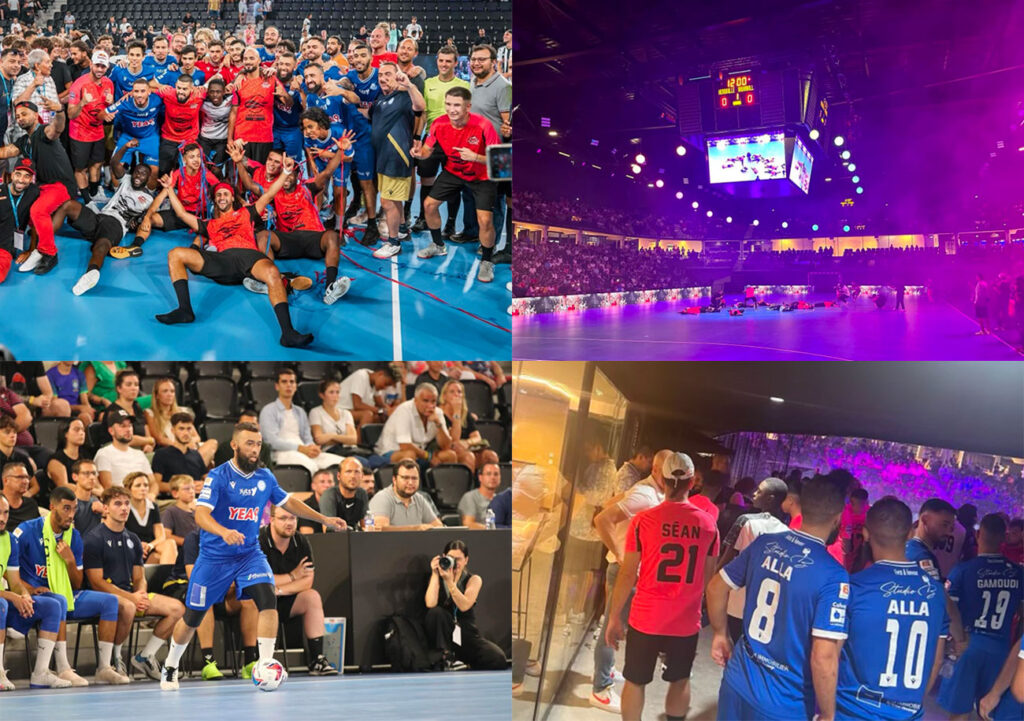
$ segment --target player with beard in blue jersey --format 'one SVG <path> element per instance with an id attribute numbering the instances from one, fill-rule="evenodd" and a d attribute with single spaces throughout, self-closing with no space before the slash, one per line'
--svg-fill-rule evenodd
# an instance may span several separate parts
<path id="1" fill-rule="evenodd" d="M 852 576 L 848 592 L 849 637 L 842 650 L 837 691 L 836 719 L 877 719 L 907 721 L 921 717 L 923 700 L 937 677 L 942 660 L 949 623 L 942 586 L 915 563 L 906 559 L 905 542 L 912 529 L 913 518 L 909 507 L 896 498 L 889 496 L 878 500 L 867 512 L 865 530 L 874 560 L 872 566 Z"/>
<path id="2" fill-rule="evenodd" d="M 291 106 L 286 108 L 280 98 L 275 96 L 273 134 L 274 134 L 273 149 L 281 150 L 297 162 L 301 162 L 303 158 L 303 140 L 300 122 L 300 115 L 304 108 L 300 91 L 291 89 L 295 68 L 295 55 L 288 51 L 284 51 L 276 58 L 275 65 L 276 76 L 292 100 Z"/>
<path id="3" fill-rule="evenodd" d="M 1009 649 L 1014 646 L 1013 618 L 1018 611 L 1024 612 L 1024 569 L 998 552 L 1006 537 L 1007 522 L 999 515 L 989 514 L 981 520 L 978 541 L 979 554 L 976 558 L 957 564 L 951 571 L 948 585 L 949 595 L 958 606 L 968 638 L 967 648 L 959 657 L 949 678 L 943 678 L 938 695 L 938 704 L 951 715 L 951 719 L 966 719 L 979 700 L 992 689 L 1004 665 Z"/>
<path id="4" fill-rule="evenodd" d="M 718 719 L 751 721 L 812 718 L 817 703 L 821 719 L 829 721 L 835 717 L 835 693 L 841 642 L 848 636 L 846 614 L 849 578 L 845 568 L 831 556 L 826 548 L 838 535 L 841 514 L 845 504 L 844 490 L 824 476 L 817 476 L 803 486 L 800 499 L 803 516 L 802 529 L 759 536 L 711 580 L 706 591 L 708 617 L 714 632 L 711 651 L 713 660 L 726 667 L 718 696 Z M 727 606 L 730 589 L 747 588 L 743 619 L 744 634 L 734 649 L 728 634 Z"/>
<path id="5" fill-rule="evenodd" d="M 233 459 L 209 472 L 202 492 L 196 502 L 195 521 L 200 530 L 200 551 L 192 572 L 186 594 L 186 614 L 176 625 L 161 679 L 161 690 L 178 690 L 178 666 L 182 655 L 206 612 L 213 603 L 223 600 L 229 586 L 234 582 L 238 599 L 251 598 L 258 608 L 257 642 L 260 660 L 272 659 L 278 627 L 278 618 L 273 573 L 258 543 L 258 535 L 262 511 L 268 501 L 296 515 L 341 531 L 348 527 L 341 518 L 324 516 L 281 489 L 271 471 L 258 465 L 262 439 L 258 425 L 251 423 L 240 423 L 235 426 L 231 442 L 235 454 Z"/>
<path id="6" fill-rule="evenodd" d="M 115 136 L 115 153 L 131 140 L 135 138 L 138 142 L 137 149 L 133 151 L 143 162 L 151 167 L 149 186 L 150 190 L 155 188 L 159 159 L 159 129 L 157 123 L 163 103 L 160 98 L 152 95 L 147 80 L 140 77 L 134 81 L 131 93 L 107 108 L 103 119 L 107 121 L 113 120 L 113 128 Z"/>

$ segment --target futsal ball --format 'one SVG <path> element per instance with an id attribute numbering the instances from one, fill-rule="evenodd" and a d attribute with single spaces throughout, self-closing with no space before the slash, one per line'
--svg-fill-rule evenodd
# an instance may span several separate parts
<path id="1" fill-rule="evenodd" d="M 252 679 L 254 684 L 259 690 L 267 692 L 275 691 L 287 677 L 287 673 L 281 663 L 275 659 L 272 658 L 268 660 L 261 660 L 253 667 L 252 674 Z"/>

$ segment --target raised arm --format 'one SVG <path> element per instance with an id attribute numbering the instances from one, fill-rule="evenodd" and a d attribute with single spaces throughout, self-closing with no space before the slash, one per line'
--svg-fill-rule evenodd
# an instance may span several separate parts
<path id="1" fill-rule="evenodd" d="M 252 179 L 247 167 L 244 154 L 244 141 L 237 141 L 229 140 L 226 147 L 229 156 L 233 162 L 238 174 L 238 178 L 242 186 L 245 190 L 254 194 L 259 194 L 263 190 Z"/>
<path id="2" fill-rule="evenodd" d="M 44 127 L 44 134 L 51 140 L 56 140 L 63 131 L 66 125 L 66 118 L 63 108 L 59 103 L 48 98 L 43 102 L 49 109 L 55 113 L 53 120 Z"/>
<path id="3" fill-rule="evenodd" d="M 286 155 L 283 162 L 283 170 L 271 185 L 256 202 L 253 206 L 261 216 L 274 197 L 281 189 L 287 176 L 296 171 L 294 160 Z"/>
<path id="4" fill-rule="evenodd" d="M 126 151 L 130 148 L 134 148 L 138 146 L 138 139 L 132 138 L 118 149 L 111 158 L 110 165 L 111 173 L 115 179 L 119 179 L 123 177 L 126 171 L 121 161 Z"/>

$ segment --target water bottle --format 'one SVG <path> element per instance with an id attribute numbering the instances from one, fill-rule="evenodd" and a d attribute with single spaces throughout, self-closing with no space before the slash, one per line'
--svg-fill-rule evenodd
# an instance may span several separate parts
<path id="1" fill-rule="evenodd" d="M 488 508 L 485 515 L 485 528 L 488 530 L 493 530 L 496 528 L 495 515 L 492 509 Z"/>
<path id="2" fill-rule="evenodd" d="M 375 530 L 374 521 L 374 516 L 371 510 L 367 510 L 364 520 L 364 531 L 371 532 Z"/>
<path id="3" fill-rule="evenodd" d="M 946 680 L 952 678 L 956 657 L 954 656 L 946 656 L 940 669 L 939 675 Z"/>

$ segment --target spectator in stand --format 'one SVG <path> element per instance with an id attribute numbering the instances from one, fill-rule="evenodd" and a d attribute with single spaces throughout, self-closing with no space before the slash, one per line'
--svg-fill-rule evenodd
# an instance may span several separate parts
<path id="1" fill-rule="evenodd" d="M 369 503 L 367 492 L 361 485 L 364 467 L 361 461 L 354 457 L 350 457 L 343 460 L 337 472 L 337 484 L 326 488 L 317 499 L 320 511 L 323 515 L 342 518 L 346 523 L 348 528 L 354 530 L 362 530 L 366 511 Z M 372 473 L 370 477 L 372 485 Z M 334 530 L 328 527 L 328 531 Z"/>
<path id="2" fill-rule="evenodd" d="M 496 528 L 506 529 L 511 527 L 512 488 L 510 487 L 496 494 L 487 508 L 495 513 L 495 522 Z"/>
<path id="3" fill-rule="evenodd" d="M 424 383 L 429 383 L 435 387 L 439 395 L 448 379 L 444 371 L 445 365 L 444 361 L 427 361 L 425 370 L 416 377 L 414 385 L 416 387 Z"/>
<path id="4" fill-rule="evenodd" d="M 360 427 L 368 423 L 383 422 L 398 404 L 388 406 L 384 404 L 379 393 L 399 381 L 390 365 L 386 363 L 380 363 L 371 368 L 361 368 L 354 371 L 340 383 L 338 407 L 349 411 L 355 423 Z"/>
<path id="5" fill-rule="evenodd" d="M 401 34 L 395 22 L 391 22 L 389 27 L 388 36 L 387 51 L 394 52 L 397 50 Z"/>
<path id="6" fill-rule="evenodd" d="M 88 394 L 84 374 L 78 366 L 69 361 L 59 361 L 47 371 L 46 375 L 57 398 L 68 404 L 71 413 L 78 417 L 87 425 L 93 422 L 94 412 L 88 400 Z"/>
<path id="7" fill-rule="evenodd" d="M 362 475 L 359 486 L 367 495 L 368 498 L 372 498 L 376 491 L 376 486 L 374 472 L 369 466 L 363 466 Z"/>
<path id="8" fill-rule="evenodd" d="M 70 476 L 75 494 L 77 507 L 75 514 L 74 527 L 84 536 L 101 523 L 105 509 L 97 494 L 99 487 L 98 471 L 94 461 L 87 459 L 80 459 L 73 464 Z"/>
<path id="9" fill-rule="evenodd" d="M 503 37 L 503 45 L 497 49 L 497 60 L 498 72 L 507 80 L 511 82 L 512 74 L 512 60 L 513 56 L 512 37 L 512 31 L 509 29 L 504 32 Z"/>
<path id="10" fill-rule="evenodd" d="M 177 553 L 177 544 L 168 537 L 162 523 L 156 503 L 150 498 L 150 476 L 142 472 L 133 472 L 125 476 L 123 486 L 129 494 L 131 511 L 127 520 L 127 528 L 138 536 L 142 542 L 142 557 L 144 562 L 170 564 L 174 563 Z"/>
<path id="11" fill-rule="evenodd" d="M 478 475 L 479 487 L 466 492 L 459 501 L 458 508 L 463 525 L 475 529 L 485 528 L 486 513 L 501 483 L 500 467 L 496 462 L 485 462 L 481 467 Z"/>
<path id="12" fill-rule="evenodd" d="M 216 441 L 210 446 L 206 447 L 207 455 L 191 446 L 196 435 L 192 414 L 185 412 L 176 412 L 171 418 L 173 444 L 158 448 L 152 458 L 153 480 L 159 489 L 159 493 L 165 497 L 171 492 L 169 480 L 174 476 L 184 475 L 194 480 L 202 480 L 211 466 L 216 447 Z"/>
<path id="13" fill-rule="evenodd" d="M 127 368 L 127 364 L 122 361 L 94 361 L 85 363 L 83 370 L 90 403 L 98 408 L 105 408 L 118 398 L 116 383 L 119 372 Z M 149 408 L 151 404 L 151 396 L 143 396 L 136 399 L 141 408 Z"/>
<path id="14" fill-rule="evenodd" d="M 418 42 L 423 34 L 423 27 L 418 23 L 418 19 L 416 16 L 412 16 L 410 22 L 405 28 L 407 36 Z"/>
<path id="15" fill-rule="evenodd" d="M 86 424 L 79 418 L 74 418 L 62 424 L 59 430 L 56 451 L 47 464 L 46 469 L 47 475 L 53 485 L 58 486 L 68 485 L 71 481 L 73 465 L 83 458 L 87 458 L 86 433 Z"/>
<path id="16" fill-rule="evenodd" d="M 376 494 L 370 500 L 368 508 L 374 514 L 374 527 L 383 531 L 394 531 L 425 530 L 443 525 L 426 497 L 418 493 L 420 482 L 419 468 L 415 460 L 405 459 L 395 465 L 392 486 Z"/>
<path id="17" fill-rule="evenodd" d="M 333 378 L 328 378 L 320 381 L 318 393 L 322 403 L 310 411 L 309 420 L 313 439 L 316 444 L 326 451 L 331 451 L 337 446 L 354 446 L 359 442 L 352 414 L 347 410 L 339 406 L 341 382 Z"/>
<path id="18" fill-rule="evenodd" d="M 140 389 L 140 380 L 137 372 L 130 368 L 126 368 L 117 372 L 115 383 L 116 400 L 100 413 L 98 421 L 108 426 L 107 417 L 119 410 L 124 412 L 131 416 L 134 430 L 131 447 L 140 449 L 147 454 L 155 449 L 155 442 L 154 438 L 145 434 L 144 414 L 143 405 L 139 397 Z M 151 396 L 146 396 L 146 400 L 151 400 Z"/>
<path id="19" fill-rule="evenodd" d="M 413 399 L 400 404 L 387 420 L 375 448 L 375 455 L 369 459 L 370 465 L 375 466 L 411 459 L 424 466 L 458 462 L 458 456 L 452 448 L 452 440 L 448 433 L 443 411 L 437 405 L 438 395 L 433 385 L 424 383 L 416 387 Z"/>
<path id="20" fill-rule="evenodd" d="M 277 371 L 275 386 L 278 396 L 277 400 L 264 406 L 259 415 L 259 423 L 265 443 L 274 450 L 273 459 L 275 464 L 300 464 L 312 473 L 317 470 L 338 465 L 343 457 L 330 453 L 326 453 L 314 442 L 305 410 L 292 403 L 298 385 L 295 370 L 285 367 Z"/>
<path id="21" fill-rule="evenodd" d="M 467 466 L 472 471 L 486 463 L 498 463 L 498 456 L 496 450 L 484 446 L 485 442 L 476 426 L 476 415 L 469 412 L 465 399 L 465 389 L 462 383 L 456 380 L 449 380 L 444 385 L 440 394 L 440 407 L 444 413 L 452 443 L 452 447 L 458 458 L 458 462 Z"/>
<path id="22" fill-rule="evenodd" d="M 27 495 L 31 478 L 27 463 L 20 460 L 9 460 L 4 462 L 0 475 L 0 484 L 2 484 L 2 492 L 7 502 L 9 509 L 8 530 L 13 531 L 22 523 L 40 517 L 39 507 L 35 500 Z"/>
<path id="23" fill-rule="evenodd" d="M 37 361 L 24 361 L 22 362 L 4 362 L 0 364 L 7 387 L 18 387 L 23 389 L 21 395 L 25 398 L 29 409 L 38 409 L 38 415 L 45 417 L 61 417 L 66 418 L 71 415 L 71 405 L 57 396 L 42 363 Z"/>
<path id="24" fill-rule="evenodd" d="M 153 388 L 152 404 L 146 413 L 146 422 L 149 433 L 154 439 L 158 448 L 174 444 L 176 440 L 173 433 L 173 417 L 177 414 L 186 413 L 191 415 L 191 411 L 177 404 L 176 386 L 173 378 L 165 377 L 157 380 Z M 218 445 L 214 439 L 202 441 L 193 424 L 192 434 L 188 444 L 190 448 L 197 450 L 208 463 L 215 455 Z"/>
<path id="25" fill-rule="evenodd" d="M 334 485 L 333 480 L 335 473 L 333 469 L 323 469 L 315 472 L 311 479 L 311 487 L 312 495 L 306 499 L 304 503 L 320 513 L 323 494 Z M 324 529 L 323 525 L 307 519 L 298 519 L 298 529 L 300 533 L 307 534 L 322 533 Z"/>
<path id="26" fill-rule="evenodd" d="M 106 413 L 105 422 L 112 442 L 96 451 L 95 460 L 100 473 L 99 478 L 104 490 L 112 485 L 122 486 L 126 476 L 133 472 L 142 472 L 148 476 L 153 471 L 144 452 L 130 446 L 134 437 L 133 418 L 128 412 L 119 407 Z M 154 499 L 156 494 L 156 487 L 154 486 Z"/>
<path id="27" fill-rule="evenodd" d="M 197 526 L 195 518 L 196 481 L 187 474 L 179 474 L 172 477 L 169 482 L 170 492 L 175 501 L 174 505 L 166 506 L 160 516 L 161 522 L 167 534 L 179 548 L 179 554 L 185 539 Z"/>

